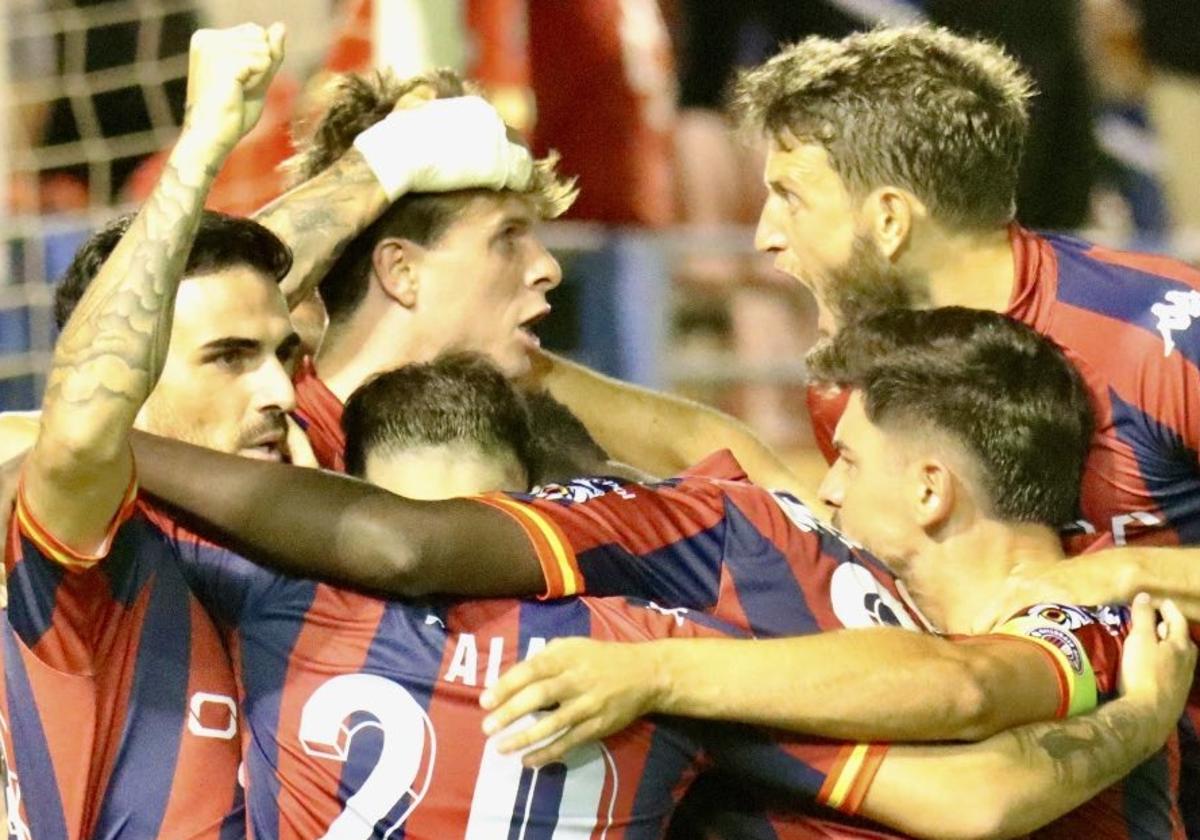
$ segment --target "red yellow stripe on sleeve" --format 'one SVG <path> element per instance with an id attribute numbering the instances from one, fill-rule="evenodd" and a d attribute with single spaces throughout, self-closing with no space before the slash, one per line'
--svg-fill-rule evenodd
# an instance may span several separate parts
<path id="1" fill-rule="evenodd" d="M 818 794 L 818 802 L 849 815 L 854 815 L 858 813 L 888 749 L 887 744 L 853 744 L 843 747 Z"/>
<path id="2" fill-rule="evenodd" d="M 577 563 L 573 548 L 559 526 L 531 505 L 519 502 L 500 494 L 471 497 L 506 514 L 518 523 L 531 541 L 541 565 L 546 582 L 546 592 L 539 597 L 546 599 L 582 594 L 585 588 L 584 580 Z"/>
<path id="3" fill-rule="evenodd" d="M 1057 717 L 1062 718 L 1083 714 L 1097 707 L 1098 691 L 1096 678 L 1085 647 L 1067 627 L 1042 617 L 1022 616 L 1009 621 L 985 638 L 1019 639 L 1037 646 L 1048 659 L 1058 681 L 1060 696 Z"/>
<path id="4" fill-rule="evenodd" d="M 54 536 L 51 531 L 37 520 L 28 506 L 23 482 L 19 489 L 15 509 L 16 520 L 21 533 L 33 543 L 43 555 L 68 568 L 80 570 L 90 569 L 103 560 L 109 553 L 118 530 L 132 515 L 138 497 L 138 486 L 135 478 L 131 478 L 129 486 L 100 546 L 93 553 L 81 553 L 65 545 Z"/>

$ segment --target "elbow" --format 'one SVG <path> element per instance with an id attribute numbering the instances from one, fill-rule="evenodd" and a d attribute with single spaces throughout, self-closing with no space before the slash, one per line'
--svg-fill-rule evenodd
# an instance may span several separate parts
<path id="1" fill-rule="evenodd" d="M 987 663 L 980 664 L 972 660 L 965 659 L 953 663 L 954 674 L 946 684 L 955 687 L 949 694 L 949 719 L 954 721 L 949 739 L 973 742 L 983 740 L 995 734 L 1005 727 L 1003 718 L 996 706 L 993 693 L 990 689 L 990 669 Z"/>
<path id="2" fill-rule="evenodd" d="M 350 542 L 342 552 L 343 556 L 362 558 L 364 568 L 348 582 L 368 588 L 390 597 L 413 598 L 431 594 L 436 588 L 432 574 L 429 552 L 425 550 L 408 535 L 368 512 L 355 518 L 344 531 L 343 544 Z"/>

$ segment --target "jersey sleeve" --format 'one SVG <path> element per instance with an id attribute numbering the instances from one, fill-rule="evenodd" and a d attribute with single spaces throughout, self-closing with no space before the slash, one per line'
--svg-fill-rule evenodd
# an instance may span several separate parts
<path id="1" fill-rule="evenodd" d="M 1067 698 L 1068 714 L 1083 713 L 1087 708 L 1076 708 L 1075 704 L 1084 702 L 1089 694 L 1095 692 L 1089 708 L 1112 699 L 1117 695 L 1123 646 L 1132 624 L 1128 607 L 1113 605 L 1092 607 L 1053 603 L 1045 603 L 1031 606 L 1015 615 L 998 629 L 998 633 L 1034 639 L 1053 655 L 1063 673 L 1063 680 L 1070 689 L 1083 692 L 1083 697 L 1078 700 Z"/>
<path id="2" fill-rule="evenodd" d="M 475 498 L 509 515 L 522 527 L 536 551 L 546 579 L 546 599 L 581 594 L 641 597 L 681 607 L 707 610 L 715 601 L 725 553 L 726 519 L 725 495 L 718 481 L 682 478 L 655 485 L 627 483 L 607 478 L 588 478 L 543 488 L 535 495 L 492 495 Z"/>
<path id="3" fill-rule="evenodd" d="M 850 816 L 858 813 L 888 749 L 887 744 L 856 744 L 809 738 L 739 725 L 707 722 L 704 726 L 695 725 L 692 734 L 716 766 L 761 790 L 800 803 L 806 802 L 828 807 Z"/>
<path id="4" fill-rule="evenodd" d="M 38 520 L 30 508 L 22 486 L 18 491 L 5 548 L 5 568 L 8 592 L 8 620 L 26 647 L 47 666 L 68 674 L 92 673 L 99 659 L 123 638 L 122 627 L 156 558 L 156 546 L 141 521 L 135 518 L 137 486 L 132 480 L 99 548 L 92 553 L 77 552 L 56 539 L 50 526 Z"/>
<path id="5" fill-rule="evenodd" d="M 227 627 L 237 626 L 273 585 L 283 577 L 279 574 L 256 564 L 233 551 L 209 541 L 160 511 L 151 509 L 148 514 L 163 534 L 181 568 L 191 590 L 217 622 Z"/>

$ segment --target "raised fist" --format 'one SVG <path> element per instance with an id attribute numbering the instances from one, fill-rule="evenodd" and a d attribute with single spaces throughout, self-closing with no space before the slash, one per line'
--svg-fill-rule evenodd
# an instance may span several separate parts
<path id="1" fill-rule="evenodd" d="M 227 29 L 202 29 L 193 34 L 190 45 L 185 130 L 210 135 L 212 140 L 230 148 L 253 128 L 262 112 L 266 91 L 283 58 L 285 29 L 282 23 L 276 23 L 267 28 L 248 23 Z"/>

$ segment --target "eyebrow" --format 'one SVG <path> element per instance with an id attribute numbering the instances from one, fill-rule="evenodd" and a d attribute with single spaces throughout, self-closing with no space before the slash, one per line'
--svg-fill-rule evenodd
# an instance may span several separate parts
<path id="1" fill-rule="evenodd" d="M 254 339 L 235 337 L 222 337 L 208 342 L 201 346 L 201 352 L 206 354 L 236 351 L 257 351 L 261 346 L 261 342 Z"/>

